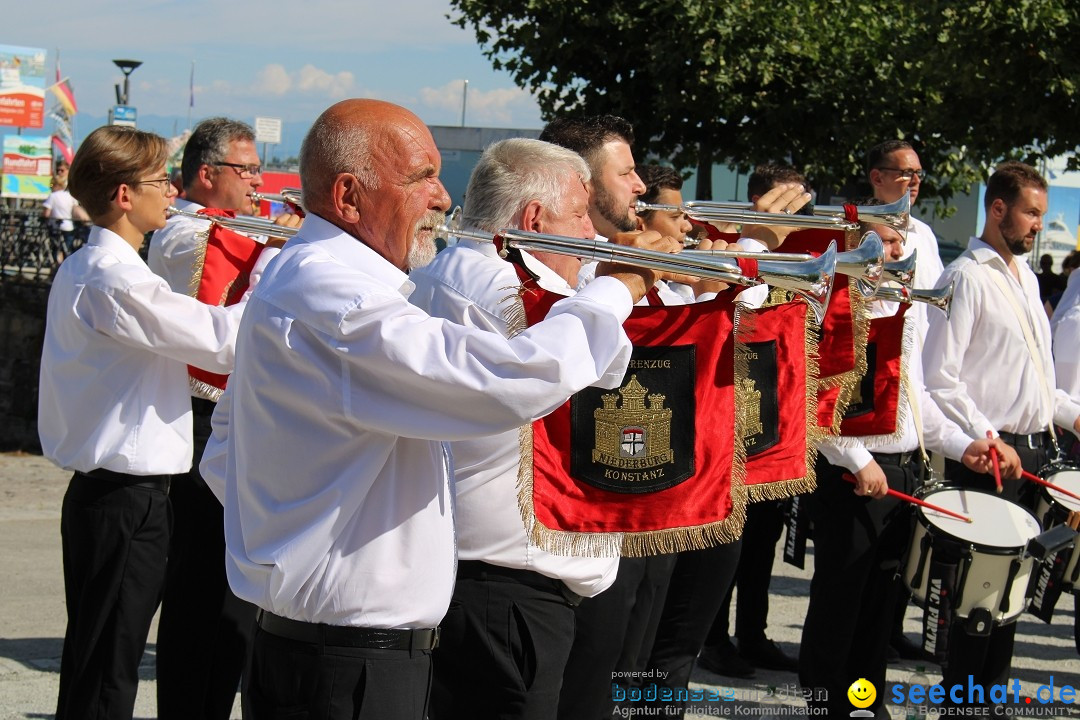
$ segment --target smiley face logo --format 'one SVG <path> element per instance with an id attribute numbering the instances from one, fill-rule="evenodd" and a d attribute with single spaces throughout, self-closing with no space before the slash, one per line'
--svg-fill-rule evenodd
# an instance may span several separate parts
<path id="1" fill-rule="evenodd" d="M 870 706 L 876 700 L 876 689 L 873 684 L 864 678 L 860 678 L 853 683 L 849 688 L 847 694 L 849 700 L 854 707 L 864 709 Z"/>

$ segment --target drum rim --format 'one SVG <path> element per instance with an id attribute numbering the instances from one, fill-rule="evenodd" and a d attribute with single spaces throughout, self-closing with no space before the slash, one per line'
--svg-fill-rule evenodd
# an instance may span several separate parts
<path id="1" fill-rule="evenodd" d="M 1027 546 L 1027 542 L 1020 545 L 1008 546 L 986 546 L 976 542 L 956 536 L 937 525 L 931 524 L 922 508 L 916 508 L 916 513 L 917 522 L 928 530 L 932 529 L 948 540 L 958 545 L 977 550 L 984 554 L 991 555 L 1010 556 L 1015 555 L 1018 550 L 1022 553 Z M 923 495 L 919 499 L 924 499 L 937 492 L 949 490 L 973 492 L 1005 500 L 996 494 L 976 489 L 953 485 L 939 485 Z M 1016 503 L 1011 503 L 1031 516 L 1041 533 L 1042 523 L 1036 515 L 1026 508 Z"/>

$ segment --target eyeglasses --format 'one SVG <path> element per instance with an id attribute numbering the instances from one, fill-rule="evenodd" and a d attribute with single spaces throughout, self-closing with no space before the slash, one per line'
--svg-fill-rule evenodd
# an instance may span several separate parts
<path id="1" fill-rule="evenodd" d="M 921 169 L 905 169 L 890 167 L 879 167 L 878 170 L 886 170 L 898 173 L 898 178 L 905 181 L 909 181 L 914 177 L 918 177 L 920 181 L 924 179 L 926 174 L 925 170 Z"/>
<path id="2" fill-rule="evenodd" d="M 158 179 L 139 181 L 132 182 L 133 185 L 152 184 L 157 185 L 163 196 L 168 196 L 168 195 L 172 186 L 169 176 Z"/>
<path id="3" fill-rule="evenodd" d="M 216 162 L 212 165 L 219 166 L 224 166 L 233 168 L 237 170 L 239 175 L 242 179 L 249 179 L 257 175 L 261 175 L 262 171 L 261 165 L 253 164 L 243 164 L 228 162 Z"/>

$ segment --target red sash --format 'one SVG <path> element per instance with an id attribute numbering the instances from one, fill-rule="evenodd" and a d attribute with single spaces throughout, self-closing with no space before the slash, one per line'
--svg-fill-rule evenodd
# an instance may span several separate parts
<path id="1" fill-rule="evenodd" d="M 741 308 L 738 319 L 739 341 L 736 347 L 736 403 L 743 429 L 743 439 L 746 455 L 746 483 L 749 501 L 784 498 L 813 490 L 816 486 L 814 467 L 817 441 L 822 434 L 816 423 L 817 371 L 815 330 L 806 303 L 799 300 L 752 310 Z"/>
<path id="2" fill-rule="evenodd" d="M 210 226 L 201 260 L 197 262 L 192 275 L 192 295 L 206 305 L 229 306 L 239 301 L 249 287 L 249 276 L 262 250 L 262 245 L 250 238 L 215 223 Z M 189 365 L 189 381 L 192 391 L 201 397 L 216 401 L 225 387 L 228 376 L 211 372 Z M 211 216 L 235 217 L 235 212 L 217 209 L 203 208 L 199 213 Z"/>
<path id="3" fill-rule="evenodd" d="M 909 305 L 901 304 L 895 315 L 871 318 L 866 352 L 868 368 L 851 394 L 840 428 L 840 435 L 844 437 L 880 436 L 884 439 L 894 437 L 897 431 L 901 429 L 899 409 L 906 353 L 904 347 L 904 317 Z"/>
<path id="4" fill-rule="evenodd" d="M 721 300 L 675 307 L 635 307 L 624 327 L 635 348 L 626 376 L 616 389 L 586 388 L 548 416 L 524 428 L 519 501 L 534 542 L 550 552 L 591 556 L 619 554 L 637 556 L 707 547 L 739 538 L 745 517 L 742 446 L 735 431 L 734 376 L 734 304 Z M 541 290 L 532 279 L 524 280 L 521 297 L 529 325 L 539 322 L 560 296 Z"/>

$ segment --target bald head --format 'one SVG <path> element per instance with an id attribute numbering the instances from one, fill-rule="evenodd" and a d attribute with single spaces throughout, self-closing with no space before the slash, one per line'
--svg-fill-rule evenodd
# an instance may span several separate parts
<path id="1" fill-rule="evenodd" d="M 438 179 L 440 156 L 428 127 L 413 113 L 395 104 L 369 99 L 350 99 L 333 105 L 320 115 L 305 138 L 301 151 L 300 168 L 304 204 L 307 209 L 361 240 L 403 270 L 408 266 L 405 258 L 414 243 L 410 241 L 439 223 L 449 204 L 449 198 Z"/>

